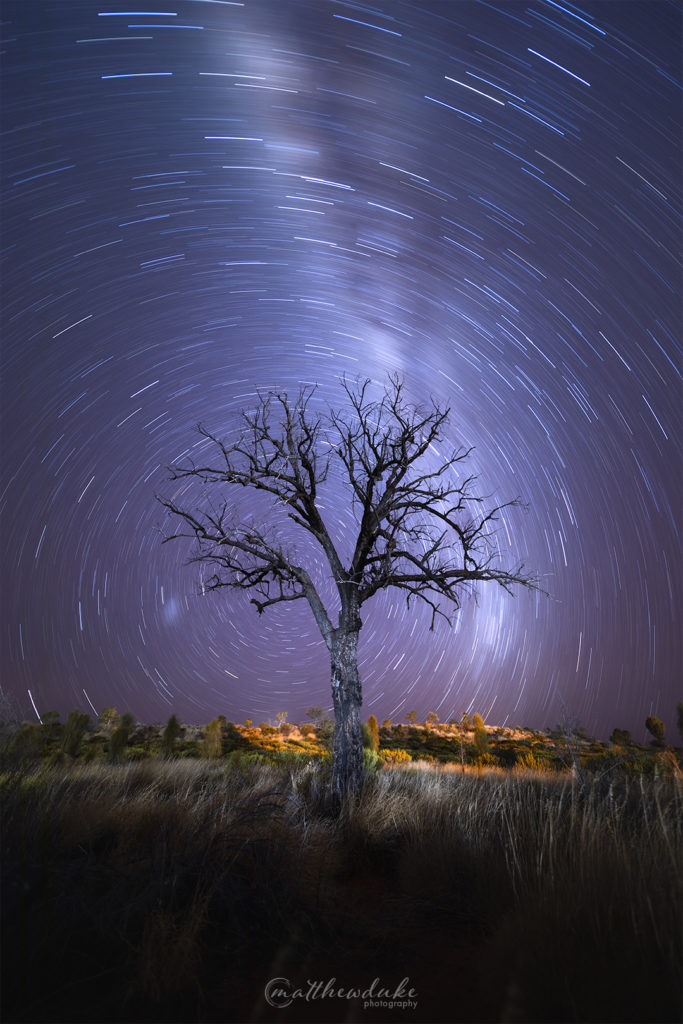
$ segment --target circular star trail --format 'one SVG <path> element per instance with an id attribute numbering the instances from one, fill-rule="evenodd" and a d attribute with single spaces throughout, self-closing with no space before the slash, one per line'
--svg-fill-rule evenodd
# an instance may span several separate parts
<path id="1" fill-rule="evenodd" d="M 471 446 L 478 491 L 499 502 L 519 496 L 528 508 L 507 511 L 495 537 L 501 563 L 537 572 L 549 596 L 483 587 L 448 626 L 429 631 L 430 617 L 389 590 L 367 606 L 360 650 L 365 712 L 400 720 L 409 709 L 446 718 L 477 710 L 495 724 L 554 726 L 566 705 L 597 736 L 625 726 L 641 738 L 647 713 L 672 722 L 679 668 L 680 352 L 680 14 L 675 3 L 434 0 L 355 3 L 338 0 L 183 0 L 99 6 L 92 0 L 4 3 L 2 292 L 4 688 L 28 714 L 116 706 L 148 721 L 164 721 L 173 710 L 187 721 L 269 719 L 282 709 L 298 720 L 310 704 L 330 705 L 328 656 L 309 609 L 296 603 L 258 616 L 246 597 L 228 590 L 203 595 L 197 566 L 186 565 L 187 549 L 160 543 L 163 514 L 154 494 L 171 494 L 167 466 L 193 450 L 198 422 L 229 438 L 259 390 L 316 383 L 319 408 L 339 403 L 341 375 L 370 377 L 379 389 L 388 371 L 401 373 L 414 402 L 435 398 L 450 405 L 452 441 Z M 348 498 L 335 484 L 325 498 L 332 527 L 343 537 L 351 527 Z"/>

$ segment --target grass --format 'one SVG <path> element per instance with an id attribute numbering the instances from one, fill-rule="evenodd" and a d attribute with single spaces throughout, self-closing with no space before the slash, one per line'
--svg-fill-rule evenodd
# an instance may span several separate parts
<path id="1" fill-rule="evenodd" d="M 618 778 L 580 788 L 568 777 L 517 772 L 480 774 L 395 768 L 368 775 L 359 803 L 334 818 L 328 805 L 325 766 L 313 764 L 287 768 L 249 761 L 150 760 L 126 764 L 33 765 L 0 776 L 3 810 L 3 1019 L 8 1022 L 279 1021 L 667 1021 L 680 1019 L 682 791 L 677 780 Z M 307 978 L 364 988 L 376 978 L 392 988 L 406 976 L 417 994 L 417 1009 L 364 1010 L 361 1002 L 330 998 L 273 1009 L 263 997 L 264 985 L 276 976 L 305 987 Z"/>

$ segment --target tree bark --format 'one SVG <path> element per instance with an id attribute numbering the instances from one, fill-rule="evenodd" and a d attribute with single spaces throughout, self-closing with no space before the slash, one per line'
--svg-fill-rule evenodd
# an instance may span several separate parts
<path id="1" fill-rule="evenodd" d="M 362 782 L 362 742 L 360 713 L 362 695 L 357 663 L 358 642 L 360 621 L 350 622 L 344 617 L 334 635 L 331 648 L 331 677 L 335 724 L 333 752 L 332 791 L 341 804 L 358 793 Z"/>

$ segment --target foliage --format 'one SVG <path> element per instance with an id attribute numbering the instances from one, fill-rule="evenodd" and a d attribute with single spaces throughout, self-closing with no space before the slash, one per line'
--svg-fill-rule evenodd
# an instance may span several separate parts
<path id="1" fill-rule="evenodd" d="M 647 716 L 645 723 L 646 727 L 653 737 L 654 744 L 663 746 L 665 733 L 665 726 L 662 720 L 655 716 Z"/>
<path id="2" fill-rule="evenodd" d="M 331 747 L 334 730 L 334 725 L 328 713 L 321 706 L 311 706 L 306 711 L 306 715 L 311 719 L 315 726 L 317 737 L 323 745 Z"/>
<path id="3" fill-rule="evenodd" d="M 201 746 L 202 755 L 207 758 L 211 759 L 220 757 L 222 753 L 222 738 L 223 724 L 218 717 L 209 723 L 206 727 L 204 737 Z"/>
<path id="4" fill-rule="evenodd" d="M 477 713 L 473 715 L 472 723 L 474 730 L 474 742 L 480 759 L 488 754 L 489 748 L 488 736 L 482 716 Z"/>
<path id="5" fill-rule="evenodd" d="M 610 742 L 619 747 L 628 747 L 632 742 L 632 736 L 630 731 L 625 729 L 615 728 L 610 736 Z"/>
<path id="6" fill-rule="evenodd" d="M 110 706 L 103 709 L 103 710 L 98 717 L 98 726 L 106 731 L 110 731 L 118 726 L 121 719 L 115 706 Z"/>
<path id="7" fill-rule="evenodd" d="M 172 714 L 169 718 L 162 734 L 161 747 L 162 754 L 167 757 L 173 757 L 176 751 L 176 740 L 181 739 L 185 731 L 176 715 Z"/>
<path id="8" fill-rule="evenodd" d="M 404 764 L 411 761 L 412 759 L 409 752 L 404 749 L 398 748 L 396 749 L 383 749 L 379 751 L 379 756 L 384 763 L 388 766 L 392 766 L 400 764 Z"/>
<path id="9" fill-rule="evenodd" d="M 75 710 L 69 713 L 65 725 L 61 744 L 63 752 L 67 755 L 74 758 L 77 756 L 81 743 L 90 722 L 90 716 Z"/>
<path id="10" fill-rule="evenodd" d="M 134 719 L 131 713 L 125 713 L 120 718 L 120 724 L 114 729 L 109 740 L 109 760 L 113 763 L 118 763 L 122 758 L 127 748 L 134 723 Z"/>
<path id="11" fill-rule="evenodd" d="M 370 748 L 374 751 L 378 751 L 380 742 L 379 735 L 379 730 L 377 720 L 374 715 L 370 715 L 368 719 L 367 725 L 370 735 L 371 741 Z"/>

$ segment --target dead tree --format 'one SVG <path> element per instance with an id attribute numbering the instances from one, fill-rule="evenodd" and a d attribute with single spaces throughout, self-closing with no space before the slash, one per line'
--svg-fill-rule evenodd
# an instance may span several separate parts
<path id="1" fill-rule="evenodd" d="M 519 567 L 511 571 L 495 566 L 491 529 L 501 510 L 516 502 L 484 509 L 484 499 L 470 493 L 474 477 L 458 475 L 471 450 L 458 449 L 442 455 L 436 447 L 446 445 L 445 429 L 450 410 L 433 401 L 424 409 L 408 403 L 402 379 L 390 376 L 380 400 L 371 398 L 371 381 L 342 384 L 345 408 L 322 415 L 313 409 L 314 388 L 303 388 L 293 400 L 285 393 L 259 394 L 255 410 L 242 412 L 242 429 L 236 441 L 223 441 L 200 425 L 199 430 L 212 454 L 210 462 L 172 466 L 172 481 L 192 478 L 215 491 L 217 500 L 201 508 L 162 497 L 159 502 L 179 521 L 179 528 L 163 539 L 190 538 L 197 542 L 191 560 L 211 567 L 212 575 L 202 580 L 203 591 L 229 587 L 252 591 L 252 601 L 259 613 L 280 602 L 307 600 L 330 655 L 335 727 L 333 749 L 333 791 L 340 800 L 357 792 L 362 778 L 361 706 L 362 695 L 357 662 L 362 606 L 382 589 L 397 588 L 411 601 L 422 601 L 431 610 L 431 627 L 460 606 L 462 594 L 476 582 L 493 581 L 509 592 L 516 585 L 535 588 L 535 580 Z M 336 588 L 336 608 L 324 602 L 310 561 L 282 546 L 279 510 L 321 547 Z M 262 527 L 236 520 L 224 491 L 242 487 L 261 492 L 272 499 L 271 516 Z M 354 518 L 353 535 L 336 539 L 321 511 L 321 492 L 342 480 L 348 495 L 348 508 Z"/>

